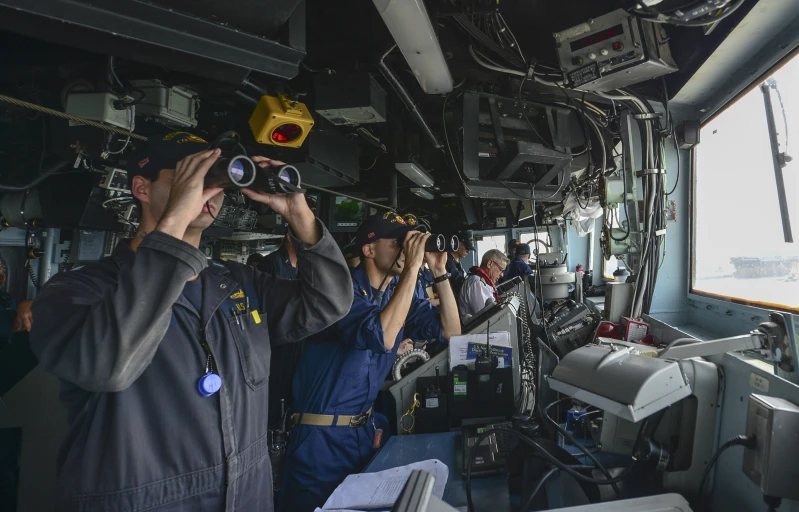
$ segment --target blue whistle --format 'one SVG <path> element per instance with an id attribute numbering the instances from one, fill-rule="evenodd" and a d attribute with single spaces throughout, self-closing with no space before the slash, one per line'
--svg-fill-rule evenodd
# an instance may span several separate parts
<path id="1" fill-rule="evenodd" d="M 209 372 L 204 375 L 198 380 L 197 387 L 200 394 L 204 397 L 208 397 L 214 394 L 220 390 L 222 386 L 222 382 L 221 378 L 217 373 Z"/>

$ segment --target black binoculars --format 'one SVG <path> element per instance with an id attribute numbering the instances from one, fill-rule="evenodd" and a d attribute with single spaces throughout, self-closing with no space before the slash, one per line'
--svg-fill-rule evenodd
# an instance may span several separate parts
<path id="1" fill-rule="evenodd" d="M 278 168 L 261 168 L 245 155 L 238 155 L 230 158 L 220 157 L 214 164 L 206 175 L 205 188 L 217 187 L 227 189 L 249 188 L 257 192 L 272 194 L 285 194 L 304 191 L 300 188 L 301 181 L 300 174 L 296 167 L 288 164 Z"/>
<path id="2" fill-rule="evenodd" d="M 299 192 L 304 192 L 300 187 L 301 183 L 300 174 L 297 168 L 291 165 L 285 165 L 279 168 L 261 168 L 248 157 L 245 148 L 241 145 L 239 135 L 233 131 L 228 131 L 219 136 L 214 142 L 209 145 L 209 149 L 221 149 L 224 156 L 218 158 L 205 177 L 205 188 L 217 187 L 225 189 L 234 189 L 248 188 L 257 192 L 272 194 L 285 194 Z"/>
<path id="3" fill-rule="evenodd" d="M 425 252 L 456 252 L 460 245 L 458 237 L 453 235 L 449 238 L 442 234 L 431 234 L 431 235 L 426 242 L 425 247 Z M 401 244 L 405 241 L 400 238 L 399 243 Z"/>

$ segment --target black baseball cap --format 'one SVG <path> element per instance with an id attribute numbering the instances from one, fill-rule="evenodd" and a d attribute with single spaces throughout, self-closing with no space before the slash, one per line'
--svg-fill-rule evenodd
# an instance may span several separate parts
<path id="1" fill-rule="evenodd" d="M 139 146 L 128 158 L 126 169 L 129 187 L 132 187 L 133 178 L 138 175 L 151 180 L 156 179 L 162 169 L 174 169 L 179 161 L 188 156 L 208 149 L 210 145 L 207 141 L 188 132 L 177 131 L 164 135 L 150 136 L 145 144 Z"/>
<path id="2" fill-rule="evenodd" d="M 455 234 L 458 237 L 460 244 L 464 245 L 468 250 L 474 252 L 475 248 L 473 244 L 473 238 L 469 233 L 465 232 L 459 232 Z"/>
<path id="3" fill-rule="evenodd" d="M 408 232 L 418 228 L 418 224 L 415 217 L 409 216 L 403 217 L 393 212 L 387 212 L 385 213 L 372 216 L 367 218 L 357 230 L 353 244 L 356 248 L 358 257 L 362 255 L 362 249 L 363 245 L 372 243 L 378 240 L 386 238 L 403 239 Z"/>
<path id="4" fill-rule="evenodd" d="M 530 255 L 531 253 L 531 248 L 529 244 L 524 243 L 520 243 L 520 244 L 516 246 L 516 255 Z"/>

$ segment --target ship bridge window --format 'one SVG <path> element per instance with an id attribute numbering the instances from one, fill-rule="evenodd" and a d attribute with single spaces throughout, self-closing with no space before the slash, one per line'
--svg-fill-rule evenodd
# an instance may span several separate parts
<path id="1" fill-rule="evenodd" d="M 507 239 L 506 235 L 484 235 L 482 239 L 478 239 L 476 247 L 477 251 L 475 265 L 480 265 L 483 255 L 490 250 L 497 249 L 504 253 L 506 250 Z"/>
<path id="2" fill-rule="evenodd" d="M 794 58 L 701 127 L 701 145 L 694 150 L 694 218 L 692 248 L 692 291 L 748 304 L 799 311 L 799 160 L 790 156 L 799 156 L 799 91 L 799 58 Z M 772 116 L 768 116 L 767 101 L 771 103 Z M 784 187 L 780 187 L 778 173 L 782 175 Z"/>
<path id="3" fill-rule="evenodd" d="M 519 235 L 519 240 L 520 242 L 529 244 L 534 255 L 552 252 L 551 244 L 549 234 L 546 232 L 538 232 L 533 231 L 529 232 L 521 232 Z M 535 261 L 534 256 L 530 261 Z"/>

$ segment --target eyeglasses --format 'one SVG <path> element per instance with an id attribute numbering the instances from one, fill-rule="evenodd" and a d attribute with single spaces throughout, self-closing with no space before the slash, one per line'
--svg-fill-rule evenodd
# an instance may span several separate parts
<path id="1" fill-rule="evenodd" d="M 495 260 L 491 260 L 499 269 L 501 273 L 505 273 L 504 272 L 507 266 L 507 263 L 505 266 L 501 266 L 501 263 Z"/>

